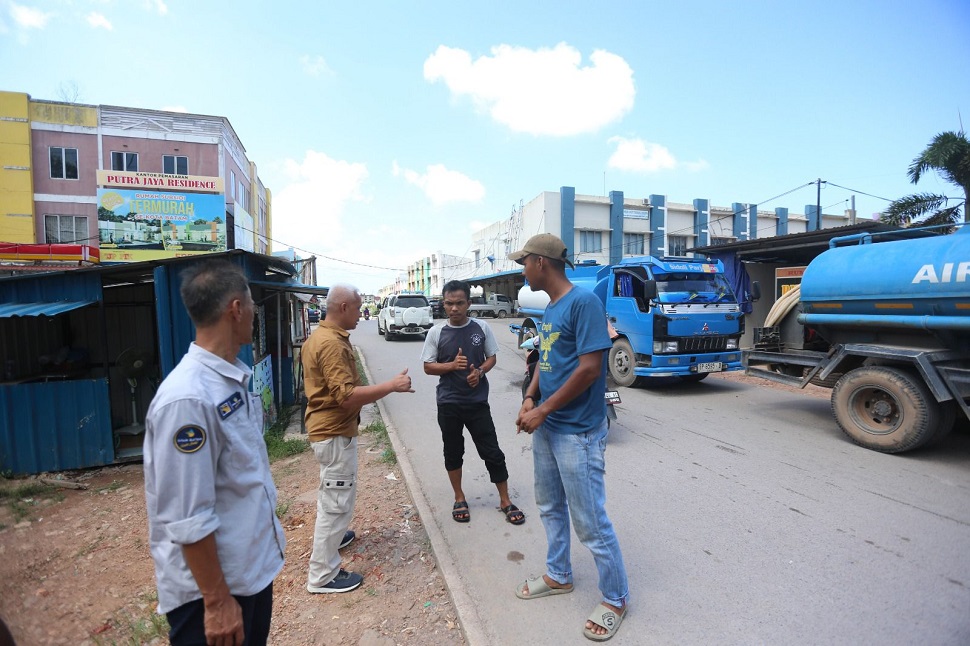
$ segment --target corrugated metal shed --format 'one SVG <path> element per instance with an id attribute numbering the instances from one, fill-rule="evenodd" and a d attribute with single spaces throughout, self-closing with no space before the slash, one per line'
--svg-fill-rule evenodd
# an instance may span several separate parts
<path id="1" fill-rule="evenodd" d="M 94 304 L 98 300 L 85 300 L 81 301 L 64 301 L 29 303 L 0 303 L 0 318 L 44 316 L 55 316 L 79 308 Z"/>

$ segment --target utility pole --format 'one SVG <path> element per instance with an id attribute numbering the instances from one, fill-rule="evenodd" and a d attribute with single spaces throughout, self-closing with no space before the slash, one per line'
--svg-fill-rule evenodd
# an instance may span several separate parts
<path id="1" fill-rule="evenodd" d="M 817 180 L 817 200 L 816 204 L 817 210 L 816 212 L 818 221 L 818 227 L 821 231 L 822 227 L 821 215 L 820 198 L 820 188 L 822 181 L 819 177 Z"/>

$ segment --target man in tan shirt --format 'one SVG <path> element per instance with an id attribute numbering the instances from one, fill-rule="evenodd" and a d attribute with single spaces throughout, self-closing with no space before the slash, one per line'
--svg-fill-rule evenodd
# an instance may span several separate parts
<path id="1" fill-rule="evenodd" d="M 355 354 L 349 339 L 349 331 L 356 327 L 361 314 L 362 299 L 358 289 L 348 285 L 335 285 L 328 291 L 326 317 L 306 341 L 301 352 L 307 405 L 305 420 L 308 437 L 321 468 L 313 549 L 309 563 L 307 590 L 312 593 L 336 593 L 352 591 L 363 583 L 361 574 L 342 570 L 339 549 L 353 540 L 353 533 L 348 531 L 356 498 L 357 440 L 361 408 L 393 392 L 414 392 L 406 368 L 392 379 L 377 385 L 363 386 L 358 373 Z"/>

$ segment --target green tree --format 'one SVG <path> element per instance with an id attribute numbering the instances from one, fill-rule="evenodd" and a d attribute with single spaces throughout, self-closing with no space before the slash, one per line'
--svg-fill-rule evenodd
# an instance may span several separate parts
<path id="1" fill-rule="evenodd" d="M 948 182 L 962 189 L 964 195 L 963 200 L 948 197 L 944 194 L 918 193 L 893 201 L 881 217 L 881 221 L 897 226 L 905 226 L 911 223 L 917 223 L 922 226 L 949 224 L 961 221 L 961 208 L 964 221 L 970 222 L 970 212 L 966 209 L 970 198 L 970 141 L 963 130 L 956 132 L 946 132 L 938 134 L 909 167 L 908 176 L 913 184 L 917 184 L 923 175 L 932 169 Z"/>

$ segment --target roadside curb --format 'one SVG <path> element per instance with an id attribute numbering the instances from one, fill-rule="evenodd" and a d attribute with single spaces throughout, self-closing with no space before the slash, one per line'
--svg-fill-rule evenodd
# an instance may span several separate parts
<path id="1" fill-rule="evenodd" d="M 469 646 L 485 646 L 489 643 L 476 605 L 465 589 L 457 566 L 450 550 L 446 549 L 446 539 L 434 519 L 430 504 L 421 490 L 415 488 L 414 483 L 418 481 L 409 459 L 409 455 L 392 422 L 382 399 L 376 403 L 396 455 L 398 465 L 401 469 L 405 484 L 417 509 L 432 547 L 437 564 L 454 603 L 459 623 Z M 357 352 L 369 384 L 374 383 L 362 353 Z"/>

